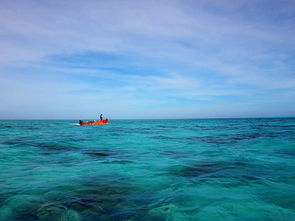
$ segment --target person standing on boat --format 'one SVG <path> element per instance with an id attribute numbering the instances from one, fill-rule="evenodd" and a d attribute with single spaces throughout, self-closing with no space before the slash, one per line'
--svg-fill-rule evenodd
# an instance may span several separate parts
<path id="1" fill-rule="evenodd" d="M 100 120 L 103 120 L 103 116 L 104 115 L 100 114 Z"/>

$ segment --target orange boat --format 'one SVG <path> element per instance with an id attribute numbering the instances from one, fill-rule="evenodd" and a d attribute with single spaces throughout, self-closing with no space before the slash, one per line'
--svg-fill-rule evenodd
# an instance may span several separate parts
<path id="1" fill-rule="evenodd" d="M 80 125 L 97 125 L 108 124 L 108 119 L 103 119 L 105 120 L 90 121 L 88 122 L 87 120 L 86 122 L 80 121 L 79 122 Z"/>

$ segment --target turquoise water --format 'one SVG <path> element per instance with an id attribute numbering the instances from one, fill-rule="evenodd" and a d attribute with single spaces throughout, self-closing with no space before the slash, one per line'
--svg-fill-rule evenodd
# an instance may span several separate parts
<path id="1" fill-rule="evenodd" d="M 86 126 L 77 126 L 75 121 L 0 121 L 0 220 L 87 220 L 192 220 L 207 221 L 228 220 L 232 221 L 295 220 L 295 118 L 274 118 L 272 119 L 220 119 L 196 120 L 111 120 L 108 125 Z"/>

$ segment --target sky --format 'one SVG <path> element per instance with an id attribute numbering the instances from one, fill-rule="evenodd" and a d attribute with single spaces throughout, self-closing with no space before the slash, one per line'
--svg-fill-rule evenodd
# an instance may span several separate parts
<path id="1" fill-rule="evenodd" d="M 0 119 L 95 119 L 102 113 L 110 119 L 156 118 L 196 118 L 281 117 L 295 116 L 295 0 L 122 0 L 10 0 L 0 0 Z"/>

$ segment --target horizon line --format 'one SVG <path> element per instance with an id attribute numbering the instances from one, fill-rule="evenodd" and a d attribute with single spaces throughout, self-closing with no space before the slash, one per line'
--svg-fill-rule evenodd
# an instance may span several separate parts
<path id="1" fill-rule="evenodd" d="M 107 118 L 110 120 L 204 120 L 209 119 L 207 120 L 214 119 L 263 119 L 282 118 L 295 118 L 295 116 L 272 116 L 270 117 L 214 117 L 196 118 L 110 118 L 112 119 Z M 31 121 L 36 120 L 36 121 L 41 120 L 49 120 L 47 121 L 56 120 L 71 120 L 80 121 L 77 119 L 0 119 L 0 121 L 4 121 L 25 120 Z M 94 120 L 92 119 L 84 119 L 87 120 Z"/>

